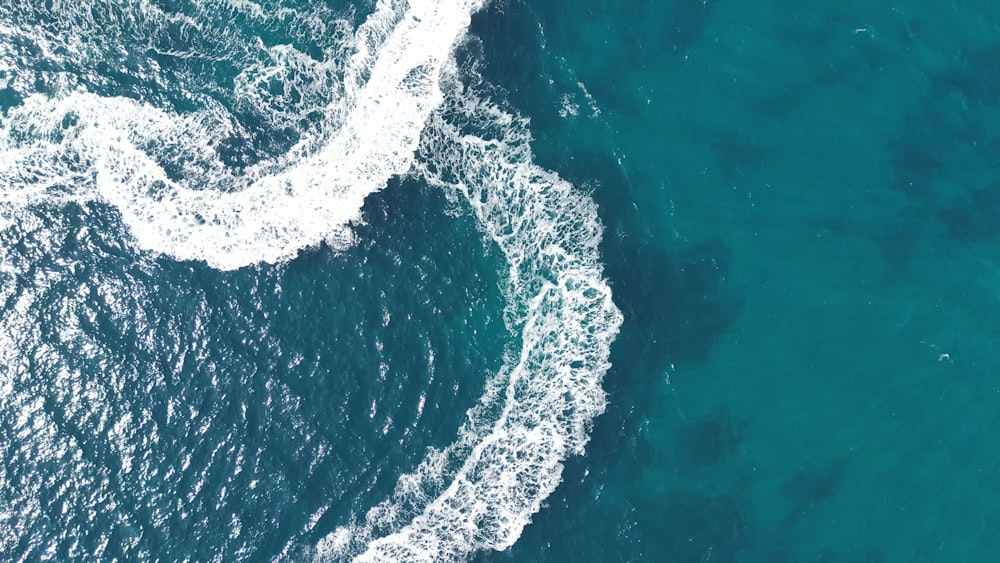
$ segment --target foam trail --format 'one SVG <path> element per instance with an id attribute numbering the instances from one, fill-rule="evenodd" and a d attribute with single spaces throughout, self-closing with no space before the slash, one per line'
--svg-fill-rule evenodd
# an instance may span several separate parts
<path id="1" fill-rule="evenodd" d="M 528 122 L 487 102 L 475 84 L 462 85 L 451 54 L 482 0 L 382 0 L 354 35 L 338 90 L 322 110 L 324 123 L 308 132 L 282 156 L 255 163 L 236 173 L 218 155 L 224 140 L 241 132 L 228 107 L 210 98 L 199 100 L 200 110 L 183 114 L 129 99 L 98 97 L 71 83 L 55 86 L 56 95 L 32 95 L 0 121 L 0 228 L 31 206 L 100 200 L 115 206 L 139 246 L 177 258 L 201 260 L 221 270 L 291 258 L 302 248 L 327 240 L 336 245 L 350 242 L 349 222 L 357 219 L 365 196 L 383 187 L 391 176 L 414 170 L 471 211 L 485 237 L 502 251 L 508 262 L 506 325 L 519 336 L 520 349 L 512 351 L 449 448 L 430 452 L 413 474 L 401 476 L 393 496 L 370 510 L 361 522 L 340 528 L 316 546 L 316 559 L 357 557 L 358 561 L 432 561 L 460 559 L 477 550 L 509 548 L 560 480 L 565 457 L 583 452 L 592 419 L 604 410 L 605 400 L 600 384 L 621 319 L 603 275 L 598 248 L 602 232 L 595 203 L 556 175 L 532 164 Z M 56 44 L 58 33 L 37 41 L 46 57 L 60 57 Z M 263 80 L 271 70 L 256 70 L 237 78 L 237 87 Z M 156 10 L 140 0 L 129 14 L 138 21 Z M 227 2 L 258 18 L 264 12 L 251 3 Z M 0 29 L 0 38 L 17 35 L 18 30 Z M 194 30 L 199 18 L 179 23 Z M 475 74 L 464 73 L 461 80 L 476 82 Z M 268 102 L 249 95 L 249 105 Z"/>
<path id="2" fill-rule="evenodd" d="M 318 545 L 317 559 L 342 558 L 363 549 L 356 562 L 459 560 L 480 549 L 505 549 L 515 542 L 534 513 L 561 480 L 562 463 L 569 454 L 582 454 L 593 418 L 605 410 L 605 398 L 600 383 L 609 366 L 610 346 L 623 320 L 604 278 L 598 248 L 602 233 L 595 203 L 556 175 L 533 164 L 527 122 L 482 101 L 474 92 L 452 79 L 447 104 L 433 116 L 425 134 L 420 170 L 430 182 L 440 185 L 471 209 L 483 233 L 502 250 L 509 264 L 506 292 L 508 327 L 521 333 L 521 348 L 489 383 L 479 406 L 471 410 L 457 440 L 443 452 L 431 452 L 414 474 L 402 477 L 392 498 L 371 510 L 363 522 L 337 530 Z M 468 131 L 494 131 L 493 139 L 472 134 Z"/>
<path id="3" fill-rule="evenodd" d="M 23 180 L 23 170 L 50 167 L 54 156 L 73 155 L 93 172 L 96 198 L 116 206 L 139 246 L 181 259 L 201 260 L 218 269 L 233 269 L 263 261 L 274 262 L 293 257 L 300 249 L 326 241 L 338 246 L 350 239 L 349 222 L 358 219 L 365 196 L 385 186 L 391 177 L 408 171 L 427 117 L 443 100 L 437 80 L 455 42 L 464 32 L 479 0 L 439 3 L 432 0 L 393 1 L 382 0 L 356 34 L 356 51 L 345 73 L 345 99 L 327 110 L 341 126 L 313 152 L 311 139 L 302 140 L 280 163 L 267 162 L 250 170 L 248 184 L 236 190 L 198 189 L 174 178 L 146 148 L 150 143 L 178 147 L 195 156 L 213 153 L 212 144 L 227 127 L 222 110 L 184 118 L 132 101 L 77 92 L 53 101 L 37 96 L 12 112 L 15 126 L 52 131 L 59 143 L 44 139 L 28 147 L 0 146 L 5 156 L 0 161 L 0 182 Z M 69 183 L 65 169 L 41 183 L 42 188 Z M 73 123 L 64 134 L 57 130 L 68 118 Z M 209 166 L 213 178 L 221 175 L 221 165 Z M 23 192 L 14 195 L 30 202 Z"/>

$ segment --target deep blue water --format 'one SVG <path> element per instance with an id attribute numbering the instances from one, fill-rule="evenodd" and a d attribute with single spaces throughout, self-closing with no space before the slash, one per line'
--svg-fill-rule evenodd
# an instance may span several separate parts
<path id="1" fill-rule="evenodd" d="M 469 82 L 473 66 L 490 85 L 490 100 L 529 119 L 536 164 L 556 172 L 596 202 L 605 233 L 599 250 L 622 322 L 603 382 L 607 410 L 593 422 L 585 456 L 569 456 L 559 484 L 510 549 L 475 552 L 476 561 L 992 561 L 1000 551 L 998 474 L 1000 293 L 1000 152 L 1000 8 L 988 2 L 935 3 L 672 0 L 638 2 L 497 0 L 475 15 L 457 56 Z M 366 197 L 351 245 L 311 244 L 290 258 L 226 271 L 144 248 L 114 206 L 98 198 L 57 198 L 91 181 L 91 157 L 81 152 L 43 197 L 23 204 L 0 234 L 3 331 L 0 339 L 0 548 L 11 560 L 301 560 L 338 528 L 361 521 L 431 449 L 448 447 L 477 403 L 488 383 L 527 340 L 507 309 L 509 274 L 501 247 L 485 238 L 468 205 L 415 172 Z M 188 15 L 201 29 L 178 17 L 150 36 L 121 9 L 85 2 L 86 19 L 61 18 L 67 7 L 0 4 L 0 129 L 28 187 L 45 175 L 17 152 L 30 138 L 72 136 L 76 123 L 61 121 L 61 133 L 38 133 L 14 119 L 36 93 L 57 98 L 67 86 L 190 115 L 217 103 L 239 127 L 217 144 L 218 159 L 233 178 L 326 129 L 317 109 L 334 97 L 340 69 L 313 76 L 307 66 L 260 80 L 261 98 L 232 95 L 257 46 L 290 45 L 313 60 L 324 59 L 349 32 L 318 27 L 338 17 L 356 29 L 374 6 L 301 1 L 261 3 L 270 20 L 211 2 L 154 2 L 163 13 Z M 78 30 L 94 53 L 59 58 L 59 43 L 4 29 Z M 143 146 L 170 175 L 197 179 L 189 157 L 168 140 Z M 18 191 L 0 156 L 0 190 Z"/>

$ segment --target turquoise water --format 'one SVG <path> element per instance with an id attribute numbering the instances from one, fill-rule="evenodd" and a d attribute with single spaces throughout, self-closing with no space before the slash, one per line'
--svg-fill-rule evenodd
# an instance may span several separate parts
<path id="1" fill-rule="evenodd" d="M 14 560 L 338 560 L 358 556 L 505 561 L 992 561 L 998 552 L 998 364 L 992 343 L 1000 327 L 1000 200 L 995 125 L 1000 122 L 1000 9 L 992 4 L 682 0 L 630 3 L 497 0 L 475 13 L 454 54 L 458 67 L 440 66 L 442 102 L 413 124 L 423 143 L 380 133 L 370 153 L 335 140 L 354 114 L 371 130 L 379 110 L 356 111 L 387 70 L 364 59 L 354 75 L 355 35 L 380 7 L 300 0 L 262 3 L 204 2 L 0 4 L 0 228 L 0 307 L 0 550 Z M 302 170 L 258 207 L 227 207 L 226 193 L 249 193 L 289 170 Z M 343 231 L 337 210 L 355 205 L 338 190 L 313 200 L 301 195 L 343 180 L 363 188 L 363 205 Z M 430 100 L 438 73 L 416 70 L 399 83 L 418 100 Z M 395 162 L 400 166 L 341 168 L 358 151 Z M 197 210 L 176 220 L 157 205 L 176 196 Z M 603 227 L 599 267 L 589 261 L 595 241 L 592 198 Z M 389 39 L 373 34 L 374 60 L 395 52 Z M 411 26 L 407 4 L 400 4 L 388 28 Z M 606 279 L 622 320 L 600 299 Z M 394 116 L 392 132 L 410 127 L 405 112 Z M 518 149 L 530 134 L 534 164 Z M 474 521 L 468 536 L 448 526 Z M 568 190 L 535 164 L 570 181 Z"/>
<path id="2" fill-rule="evenodd" d="M 499 35 L 544 45 L 508 67 L 496 64 L 498 76 L 518 76 L 511 98 L 531 115 L 543 162 L 580 184 L 592 183 L 608 230 L 603 255 L 625 320 L 608 375 L 609 412 L 598 420 L 587 458 L 573 461 L 565 482 L 510 554 L 508 560 L 799 561 L 988 561 L 1000 550 L 996 537 L 997 405 L 997 207 L 998 13 L 990 3 L 679 2 L 510 5 L 487 26 Z M 561 117 L 563 95 L 580 109 Z M 601 115 L 594 117 L 583 88 L 593 96 Z M 506 51 L 499 38 L 491 62 Z"/>

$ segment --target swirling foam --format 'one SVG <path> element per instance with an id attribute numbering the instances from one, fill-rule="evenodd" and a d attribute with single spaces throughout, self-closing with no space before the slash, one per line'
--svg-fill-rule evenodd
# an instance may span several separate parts
<path id="1" fill-rule="evenodd" d="M 218 269 L 233 269 L 263 261 L 274 262 L 294 257 L 300 249 L 326 241 L 340 247 L 350 240 L 349 222 L 359 219 L 364 198 L 410 168 L 425 121 L 442 100 L 437 77 L 479 1 L 467 0 L 446 7 L 432 1 L 395 2 L 383 0 L 355 35 L 355 51 L 345 71 L 345 96 L 324 109 L 328 120 L 337 121 L 336 131 L 313 151 L 313 139 L 303 139 L 278 161 L 253 166 L 234 190 L 217 153 L 221 135 L 232 133 L 223 109 L 215 105 L 186 118 L 134 101 L 73 91 L 54 100 L 36 94 L 11 112 L 9 122 L 0 132 L 0 185 L 32 186 L 28 192 L 10 194 L 6 199 L 24 202 L 63 186 L 93 185 L 88 194 L 75 187 L 76 199 L 97 198 L 116 207 L 139 246 L 181 259 L 201 260 Z M 178 179 L 156 159 L 166 151 L 183 155 L 175 160 L 200 162 L 192 179 Z M 227 189 L 194 185 L 205 178 Z"/>
<path id="2" fill-rule="evenodd" d="M 17 222 L 24 209 L 70 201 L 102 201 L 117 208 L 132 237 L 141 247 L 177 258 L 201 260 L 220 270 L 292 258 L 300 249 L 326 241 L 337 246 L 350 243 L 350 222 L 356 220 L 366 195 L 382 188 L 391 176 L 411 171 L 440 187 L 474 215 L 485 238 L 501 250 L 510 265 L 505 287 L 508 329 L 519 337 L 520 347 L 490 381 L 455 442 L 443 451 L 430 451 L 414 473 L 402 476 L 393 495 L 355 523 L 336 530 L 316 546 L 316 559 L 356 557 L 360 561 L 425 561 L 461 558 L 476 550 L 509 548 L 560 480 L 564 458 L 583 452 L 591 422 L 606 406 L 600 382 L 609 365 L 610 346 L 622 320 L 603 277 L 598 248 L 602 232 L 595 203 L 556 175 L 533 165 L 527 121 L 488 103 L 473 73 L 456 69 L 451 53 L 482 1 L 382 0 L 340 53 L 351 52 L 342 69 L 333 61 L 311 61 L 289 47 L 263 47 L 275 65 L 250 69 L 236 79 L 236 88 L 252 94 L 290 67 L 302 65 L 328 85 L 330 76 L 339 77 L 323 105 L 306 107 L 274 119 L 292 121 L 314 110 L 322 114 L 319 125 L 300 127 L 301 137 L 283 155 L 254 162 L 235 172 L 220 156 L 226 139 L 242 134 L 229 106 L 210 96 L 196 100 L 199 110 L 187 113 L 128 99 L 96 96 L 74 82 L 56 83 L 50 93 L 32 95 L 0 122 L 0 219 Z M 257 19 L 266 10 L 250 2 L 224 2 L 231 9 Z M 162 14 L 166 26 L 196 27 L 199 20 Z M 237 105 L 267 106 L 266 95 L 237 95 Z M 34 38 L 47 58 L 63 57 L 49 40 Z M 140 0 L 133 17 L 148 17 L 155 10 Z M 18 30 L 0 29 L 0 36 L 14 35 Z M 176 51 L 171 56 L 206 56 Z"/>
<path id="3" fill-rule="evenodd" d="M 418 168 L 422 176 L 471 209 L 484 235 L 501 249 L 509 265 L 506 289 L 508 327 L 521 335 L 521 348 L 488 383 L 479 405 L 471 410 L 457 440 L 444 451 L 432 451 L 413 474 L 401 477 L 393 497 L 370 511 L 363 522 L 337 530 L 318 545 L 318 559 L 342 557 L 365 545 L 356 561 L 431 561 L 459 559 L 481 549 L 501 550 L 513 545 L 532 516 L 561 480 L 562 462 L 569 454 L 582 454 L 592 420 L 605 409 L 605 398 L 600 383 L 609 366 L 610 346 L 623 320 L 604 278 L 598 249 L 602 233 L 595 202 L 552 173 L 532 164 L 528 122 L 485 101 L 469 84 L 463 85 L 454 66 L 448 71 L 448 97 L 444 107 L 433 115 L 425 131 Z M 476 80 L 467 70 L 464 80 Z"/>

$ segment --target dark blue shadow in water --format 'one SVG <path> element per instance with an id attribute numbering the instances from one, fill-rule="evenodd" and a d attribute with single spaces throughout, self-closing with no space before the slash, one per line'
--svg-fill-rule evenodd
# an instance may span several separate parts
<path id="1" fill-rule="evenodd" d="M 558 26 L 559 3 L 528 7 L 519 1 L 495 4 L 474 18 L 473 32 L 480 36 L 484 61 L 481 71 L 488 80 L 509 89 L 508 103 L 531 116 L 537 161 L 581 188 L 591 186 L 606 228 L 602 251 L 608 278 L 625 321 L 612 353 L 613 364 L 604 381 L 610 408 L 595 423 L 586 457 L 568 459 L 562 483 L 511 550 L 477 554 L 475 561 L 699 561 L 710 555 L 714 561 L 731 560 L 744 551 L 749 540 L 744 507 L 739 496 L 702 491 L 670 490 L 648 494 L 623 484 L 636 482 L 659 455 L 647 441 L 643 426 L 657 406 L 651 387 L 660 386 L 660 376 L 673 366 L 689 365 L 708 360 L 716 343 L 741 313 L 741 301 L 729 285 L 731 250 L 718 238 L 683 245 L 632 203 L 633 183 L 611 153 L 581 152 L 568 143 L 551 137 L 559 132 L 556 94 L 547 80 L 558 75 L 549 56 L 538 47 L 537 29 Z M 692 471 L 718 463 L 737 450 L 743 437 L 742 422 L 728 412 L 711 413 L 677 430 L 679 470 Z M 631 56 L 642 57 L 641 48 L 671 37 L 678 51 L 695 44 L 714 3 L 684 1 L 672 4 L 681 15 L 672 21 L 644 22 L 652 35 L 638 37 Z M 766 152 L 739 137 L 720 139 L 713 148 L 734 178 L 748 172 L 769 158 Z M 654 56 L 668 56 L 674 49 L 662 50 Z"/>
<path id="2" fill-rule="evenodd" d="M 744 424 L 736 418 L 735 414 L 728 408 L 724 408 L 708 413 L 697 419 L 683 422 L 677 430 L 677 464 L 688 470 L 715 465 L 737 452 L 744 439 Z"/>
<path id="3" fill-rule="evenodd" d="M 949 238 L 968 241 L 991 238 L 1000 233 L 1000 184 L 995 184 L 988 187 L 974 190 L 965 195 L 956 198 L 951 205 L 938 212 L 938 217 L 946 227 Z"/>
<path id="4" fill-rule="evenodd" d="M 706 361 L 716 343 L 738 316 L 742 306 L 728 285 L 730 250 L 718 239 L 671 250 L 643 232 L 643 217 L 626 196 L 630 186 L 615 162 L 600 154 L 579 154 L 555 168 L 576 185 L 597 185 L 593 195 L 599 204 L 607 232 L 602 250 L 608 276 L 625 321 L 612 353 L 613 366 L 604 380 L 609 402 L 608 412 L 596 421 L 587 457 L 568 460 L 564 482 L 548 500 L 549 508 L 534 516 L 537 524 L 526 528 L 523 539 L 507 553 L 478 555 L 478 561 L 629 560 L 697 561 L 710 553 L 723 562 L 743 551 L 747 540 L 745 512 L 738 497 L 693 491 L 668 491 L 658 495 L 635 490 L 624 496 L 601 498 L 606 484 L 635 482 L 652 462 L 661 463 L 655 450 L 646 440 L 643 425 L 657 405 L 649 385 L 659 385 L 658 375 L 675 366 Z M 679 430 L 679 470 L 692 470 L 719 462 L 738 448 L 742 437 L 740 422 L 728 412 L 720 411 Z M 581 511 L 589 522 L 597 518 L 608 525 L 579 529 Z"/>

